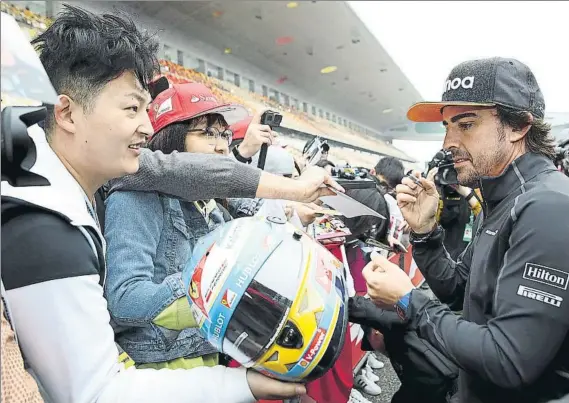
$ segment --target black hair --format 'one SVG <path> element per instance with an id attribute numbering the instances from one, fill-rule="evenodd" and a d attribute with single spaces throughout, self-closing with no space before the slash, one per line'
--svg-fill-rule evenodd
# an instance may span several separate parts
<path id="1" fill-rule="evenodd" d="M 329 152 L 330 148 L 330 147 L 327 143 L 323 143 L 325 144 L 322 144 L 321 148 L 323 152 Z"/>
<path id="2" fill-rule="evenodd" d="M 351 240 L 355 238 L 371 238 L 381 242 L 386 241 L 389 224 L 389 219 L 386 220 L 375 216 L 358 216 L 360 217 L 345 218 L 344 222 L 352 234 L 348 239 Z M 389 218 L 390 214 L 388 206 L 382 194 L 375 188 L 367 188 L 365 189 L 346 189 L 346 194 L 361 203 L 372 209 L 385 217 Z"/>
<path id="3" fill-rule="evenodd" d="M 40 55 L 40 59 L 57 93 L 67 95 L 89 112 L 94 100 L 107 83 L 117 78 L 125 72 L 132 71 L 143 88 L 147 90 L 152 79 L 159 70 L 157 54 L 159 45 L 154 36 L 137 28 L 135 24 L 126 14 L 121 16 L 109 14 L 97 15 L 75 6 L 65 4 L 63 9 L 49 28 L 32 41 Z M 48 112 L 45 124 L 48 133 L 54 128 L 53 106 L 48 106 Z"/>
<path id="4" fill-rule="evenodd" d="M 323 160 L 318 161 L 315 165 L 321 168 L 327 168 L 325 167 L 330 166 L 334 168 L 335 168 L 335 164 L 328 160 L 325 159 Z"/>
<path id="5" fill-rule="evenodd" d="M 226 128 L 227 124 L 223 116 L 219 114 L 208 114 L 199 117 L 184 121 L 172 123 L 166 126 L 156 133 L 148 144 L 148 148 L 154 151 L 160 150 L 165 154 L 169 154 L 174 151 L 185 152 L 185 140 L 189 130 L 193 129 L 201 124 L 206 123 L 206 128 L 218 124 Z"/>
<path id="6" fill-rule="evenodd" d="M 394 157 L 384 157 L 376 164 L 375 169 L 376 175 L 380 175 L 384 177 L 389 187 L 393 189 L 399 184 L 400 184 L 405 174 L 404 169 L 402 162 L 398 159 Z"/>
<path id="7" fill-rule="evenodd" d="M 529 112 L 516 110 L 499 105 L 496 106 L 497 114 L 502 126 L 508 126 L 517 131 L 521 130 L 531 123 L 531 126 L 524 138 L 526 149 L 529 152 L 545 156 L 551 160 L 555 160 L 555 140 L 550 133 L 551 129 L 551 125 L 547 123 L 542 119 L 533 117 L 533 121 L 530 121 Z"/>

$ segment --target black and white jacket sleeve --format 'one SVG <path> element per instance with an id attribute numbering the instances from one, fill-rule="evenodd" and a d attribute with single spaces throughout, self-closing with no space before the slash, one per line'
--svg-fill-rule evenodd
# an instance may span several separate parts
<path id="1" fill-rule="evenodd" d="M 210 368 L 205 367 L 188 370 L 162 370 L 126 368 L 118 360 L 118 352 L 99 276 L 98 261 L 89 243 L 80 231 L 56 215 L 40 212 L 15 217 L 2 227 L 2 277 L 10 304 L 12 318 L 24 356 L 48 395 L 46 401 L 62 403 L 153 402 L 197 402 L 243 403 L 256 401 L 249 390 L 245 369 L 232 369 L 219 366 Z"/>

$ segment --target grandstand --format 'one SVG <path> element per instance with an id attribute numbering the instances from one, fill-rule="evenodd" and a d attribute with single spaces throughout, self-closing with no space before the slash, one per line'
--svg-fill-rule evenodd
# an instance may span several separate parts
<path id="1" fill-rule="evenodd" d="M 251 113 L 265 107 L 280 111 L 284 116 L 281 140 L 299 150 L 310 136 L 322 136 L 332 144 L 331 157 L 335 162 L 345 161 L 355 165 L 374 165 L 380 155 L 392 155 L 409 162 L 414 162 L 405 153 L 389 144 L 393 136 L 389 128 L 407 121 L 404 117 L 407 106 L 420 99 L 417 92 L 344 2 L 194 2 L 84 2 L 81 6 L 94 11 L 116 11 L 116 7 L 133 14 L 140 24 L 151 29 L 164 29 L 158 34 L 163 44 L 161 65 L 163 73 L 172 83 L 194 81 L 205 83 L 222 100 L 244 104 Z M 49 25 L 50 19 L 46 16 L 55 15 L 62 2 L 19 2 L 2 2 L 2 10 L 14 15 L 24 30 L 32 37 Z M 340 71 L 322 75 L 320 70 L 327 58 Z M 324 31 L 311 33 L 316 25 L 324 27 L 335 25 L 335 30 L 343 32 L 335 36 Z M 296 35 L 283 37 L 291 43 L 278 45 L 284 33 Z M 262 22 L 254 29 L 250 26 L 254 21 Z M 285 55 L 287 51 L 292 57 L 292 63 Z M 287 15 L 290 8 L 295 14 Z"/>

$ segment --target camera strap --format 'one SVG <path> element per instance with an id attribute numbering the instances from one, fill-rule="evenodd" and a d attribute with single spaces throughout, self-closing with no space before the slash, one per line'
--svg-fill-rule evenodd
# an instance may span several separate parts
<path id="1" fill-rule="evenodd" d="M 217 209 L 217 204 L 214 198 L 207 201 L 199 201 L 193 202 L 194 205 L 203 217 L 209 228 L 213 224 L 219 224 L 219 218 L 214 216 Z M 221 212 L 218 213 L 221 214 Z"/>

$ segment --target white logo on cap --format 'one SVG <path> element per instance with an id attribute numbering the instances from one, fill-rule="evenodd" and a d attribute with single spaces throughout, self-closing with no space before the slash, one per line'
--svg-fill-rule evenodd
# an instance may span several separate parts
<path id="1" fill-rule="evenodd" d="M 156 112 L 155 119 L 156 119 L 166 112 L 169 112 L 173 110 L 172 104 L 172 100 L 173 99 L 169 98 L 163 102 L 158 108 Z"/>
<path id="2" fill-rule="evenodd" d="M 217 103 L 217 101 L 215 97 L 207 95 L 199 94 L 201 95 L 193 95 L 190 100 L 190 102 L 195 103 L 197 103 L 201 101 L 206 102 L 212 102 Z"/>
<path id="3" fill-rule="evenodd" d="M 463 79 L 457 77 L 451 80 L 447 80 L 445 83 L 444 89 L 443 93 L 444 93 L 450 90 L 455 90 L 461 87 L 465 89 L 472 89 L 473 87 L 474 80 L 474 76 L 469 76 L 462 78 Z"/>

